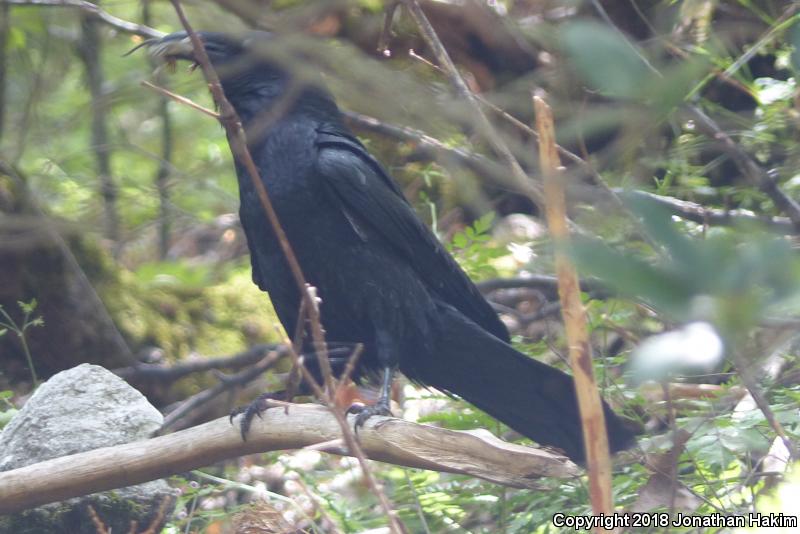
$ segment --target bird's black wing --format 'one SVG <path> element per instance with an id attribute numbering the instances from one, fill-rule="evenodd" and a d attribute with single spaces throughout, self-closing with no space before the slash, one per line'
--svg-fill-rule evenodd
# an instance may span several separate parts
<path id="1" fill-rule="evenodd" d="M 339 202 L 344 213 L 354 224 L 355 230 L 359 233 L 358 224 L 365 224 L 379 234 L 410 263 L 420 278 L 435 296 L 452 306 L 501 340 L 509 341 L 507 329 L 475 286 L 433 234 L 418 217 L 394 181 L 356 138 L 336 126 L 323 126 L 317 129 L 317 172 L 332 193 L 331 197 Z"/>

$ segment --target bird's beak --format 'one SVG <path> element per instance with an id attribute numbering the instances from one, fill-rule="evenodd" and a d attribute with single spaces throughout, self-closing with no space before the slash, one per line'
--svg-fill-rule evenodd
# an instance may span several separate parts
<path id="1" fill-rule="evenodd" d="M 189 36 L 177 36 L 173 34 L 162 38 L 149 39 L 141 43 L 124 55 L 128 55 L 141 48 L 146 47 L 149 55 L 152 58 L 160 65 L 167 65 L 172 68 L 178 60 L 186 60 L 192 62 L 192 71 L 197 65 L 194 50 Z"/>

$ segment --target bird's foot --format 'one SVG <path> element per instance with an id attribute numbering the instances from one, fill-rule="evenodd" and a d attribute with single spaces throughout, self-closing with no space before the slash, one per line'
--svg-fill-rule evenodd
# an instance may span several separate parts
<path id="1" fill-rule="evenodd" d="M 392 417 L 393 415 L 390 409 L 389 402 L 388 400 L 379 400 L 376 404 L 366 406 L 362 404 L 358 403 L 352 405 L 347 409 L 347 414 L 355 413 L 357 415 L 354 426 L 356 431 L 365 424 L 368 419 L 376 415 L 379 415 Z"/>
<path id="2" fill-rule="evenodd" d="M 237 407 L 229 414 L 229 419 L 232 425 L 234 419 L 237 415 L 244 414 L 239 424 L 242 440 L 246 441 L 253 420 L 257 415 L 260 419 L 262 413 L 271 407 L 269 401 L 274 400 L 285 401 L 285 396 L 284 392 L 279 392 L 275 393 L 266 393 L 259 396 L 252 402 L 248 405 Z"/>

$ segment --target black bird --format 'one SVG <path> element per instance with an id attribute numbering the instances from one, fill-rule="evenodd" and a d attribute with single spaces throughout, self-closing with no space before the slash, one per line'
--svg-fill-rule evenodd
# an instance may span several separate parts
<path id="1" fill-rule="evenodd" d="M 373 414 L 389 414 L 389 391 L 394 372 L 398 369 L 412 381 L 463 398 L 534 441 L 562 449 L 571 459 L 582 463 L 585 455 L 573 378 L 512 348 L 506 327 L 469 278 L 419 218 L 392 178 L 348 129 L 331 95 L 321 85 L 297 76 L 286 54 L 277 60 L 275 38 L 260 31 L 237 37 L 217 33 L 199 32 L 207 52 L 220 77 L 226 97 L 238 112 L 247 134 L 249 148 L 307 281 L 318 289 L 326 340 L 335 345 L 364 344 L 355 379 L 377 373 L 383 377 L 379 402 L 359 414 L 357 425 Z M 301 296 L 276 237 L 264 213 L 249 175 L 238 160 L 236 166 L 241 199 L 240 216 L 250 251 L 254 282 L 269 295 L 279 318 L 290 337 L 296 332 Z M 170 64 L 176 60 L 195 61 L 190 41 L 182 31 L 148 43 L 151 54 Z M 611 452 L 630 446 L 634 436 L 621 419 L 604 404 Z M 253 416 L 266 407 L 257 401 L 242 420 L 243 437 Z"/>

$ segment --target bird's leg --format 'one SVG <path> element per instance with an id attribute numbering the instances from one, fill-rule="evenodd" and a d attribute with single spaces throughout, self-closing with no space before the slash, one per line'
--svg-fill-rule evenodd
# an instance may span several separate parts
<path id="1" fill-rule="evenodd" d="M 261 414 L 270 407 L 269 400 L 275 400 L 285 402 L 292 402 L 295 396 L 307 395 L 311 393 L 311 388 L 302 378 L 300 369 L 293 366 L 286 383 L 286 389 L 281 391 L 266 393 L 259 396 L 248 405 L 235 408 L 229 415 L 231 423 L 237 415 L 243 414 L 240 424 L 241 436 L 245 441 L 253 420 L 257 415 L 261 419 Z M 330 362 L 335 374 L 339 373 L 348 360 L 342 355 L 349 354 L 352 350 L 351 344 L 334 344 L 328 347 Z M 320 373 L 315 353 L 310 354 L 302 354 L 302 365 L 306 365 L 314 377 L 319 380 Z"/>
<path id="2" fill-rule="evenodd" d="M 232 424 L 234 418 L 238 415 L 243 414 L 240 424 L 240 430 L 243 441 L 246 441 L 253 419 L 257 416 L 261 419 L 261 414 L 270 407 L 269 400 L 288 401 L 292 400 L 286 390 L 270 393 L 265 393 L 260 395 L 252 402 L 245 406 L 241 406 L 236 408 L 230 413 L 229 418 Z"/>
<path id="3" fill-rule="evenodd" d="M 368 406 L 358 405 L 354 405 L 349 408 L 347 413 L 357 413 L 355 424 L 356 429 L 361 428 L 369 418 L 375 415 L 391 416 L 393 415 L 390 409 L 390 402 L 391 390 L 395 368 L 392 366 L 386 366 L 383 370 L 383 375 L 379 397 L 376 403 Z"/>

